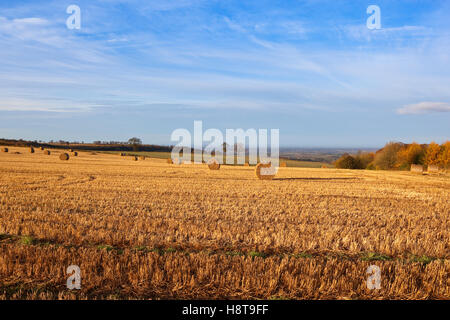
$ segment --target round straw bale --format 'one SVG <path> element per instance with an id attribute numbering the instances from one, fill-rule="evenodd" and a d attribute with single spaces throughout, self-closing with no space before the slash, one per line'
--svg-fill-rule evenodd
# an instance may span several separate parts
<path id="1" fill-rule="evenodd" d="M 63 161 L 69 160 L 69 154 L 65 153 L 61 153 L 63 154 L 60 154 L 59 158 L 61 159 L 59 160 L 65 160 Z"/>
<path id="2" fill-rule="evenodd" d="M 258 163 L 255 170 L 256 176 L 261 180 L 270 180 L 274 178 L 277 172 L 277 168 L 273 167 L 272 166 L 271 162 L 267 162 L 269 163 Z"/>
<path id="3" fill-rule="evenodd" d="M 410 171 L 412 172 L 419 173 L 423 173 L 423 167 L 422 165 L 412 164 L 411 165 Z"/>
<path id="4" fill-rule="evenodd" d="M 212 159 L 209 159 L 207 163 L 210 170 L 219 170 L 220 168 L 220 164 L 218 160 L 214 158 L 210 158 Z"/>
<path id="5" fill-rule="evenodd" d="M 44 150 L 43 154 L 44 153 L 45 155 L 49 155 L 52 153 L 48 150 Z"/>

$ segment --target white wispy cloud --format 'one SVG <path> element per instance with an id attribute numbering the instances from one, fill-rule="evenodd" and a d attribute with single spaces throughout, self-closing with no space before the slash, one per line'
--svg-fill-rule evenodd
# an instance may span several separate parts
<path id="1" fill-rule="evenodd" d="M 400 114 L 424 114 L 431 113 L 450 112 L 450 103 L 440 102 L 421 102 L 419 103 L 407 105 L 402 108 L 397 109 L 397 113 Z"/>
<path id="2" fill-rule="evenodd" d="M 36 99 L 20 98 L 5 98 L 0 101 L 0 111 L 23 111 L 46 112 L 55 112 L 59 113 L 78 112 L 82 111 L 82 110 L 86 112 L 90 110 L 94 107 L 92 103 L 77 103 L 70 99 L 43 99 L 41 98 L 37 100 Z"/>
<path id="3" fill-rule="evenodd" d="M 107 42 L 111 43 L 124 42 L 128 42 L 130 41 L 129 38 L 125 37 L 120 37 L 122 38 L 116 38 L 108 39 Z"/>
<path id="4" fill-rule="evenodd" d="M 238 32 L 242 33 L 246 33 L 247 31 L 246 29 L 239 24 L 233 21 L 229 18 L 227 17 L 225 17 L 223 18 L 228 27 L 232 30 Z"/>
<path id="5" fill-rule="evenodd" d="M 404 37 L 413 37 L 417 38 L 429 36 L 433 34 L 433 29 L 428 27 L 422 26 L 408 26 L 408 25 L 397 27 L 383 27 L 380 29 L 376 29 L 372 30 L 368 29 L 366 25 L 362 24 L 357 25 L 349 25 L 338 28 L 338 30 L 341 30 L 341 33 L 351 39 L 360 41 L 383 40 L 396 39 L 400 39 Z"/>
<path id="6" fill-rule="evenodd" d="M 26 25 L 45 25 L 49 24 L 49 21 L 46 19 L 35 17 L 30 17 L 32 18 L 13 19 L 12 22 L 15 27 L 18 27 Z"/>
<path id="7" fill-rule="evenodd" d="M 291 34 L 300 35 L 305 35 L 308 31 L 304 26 L 304 24 L 298 21 L 286 21 L 281 24 L 284 29 L 285 29 L 287 33 Z"/>
<path id="8" fill-rule="evenodd" d="M 45 43 L 50 43 L 54 41 L 56 34 L 50 27 L 51 23 L 47 20 L 42 18 L 32 17 L 16 19 L 9 19 L 5 17 L 0 17 L 0 36 L 23 41 L 27 41 L 31 40 L 40 42 Z"/>

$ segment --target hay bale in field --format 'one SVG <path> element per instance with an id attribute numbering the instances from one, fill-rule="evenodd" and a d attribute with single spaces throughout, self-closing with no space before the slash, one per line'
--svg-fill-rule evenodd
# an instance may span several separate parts
<path id="1" fill-rule="evenodd" d="M 173 164 L 173 162 L 171 158 L 168 158 L 167 161 L 168 164 Z"/>
<path id="2" fill-rule="evenodd" d="M 43 154 L 44 152 L 44 155 L 49 155 L 52 153 L 48 150 L 44 150 Z"/>
<path id="3" fill-rule="evenodd" d="M 9 152 L 9 149 L 5 147 L 3 147 L 2 149 L 1 147 L 1 151 L 6 153 Z"/>
<path id="4" fill-rule="evenodd" d="M 59 159 L 65 161 L 69 160 L 70 156 L 69 158 L 69 154 L 65 153 L 61 153 L 63 154 L 60 154 Z"/>
<path id="5" fill-rule="evenodd" d="M 418 173 L 423 173 L 423 167 L 422 165 L 412 164 L 410 170 L 411 172 Z"/>
<path id="6" fill-rule="evenodd" d="M 287 163 L 285 162 L 281 162 L 280 167 L 287 167 Z"/>
<path id="7" fill-rule="evenodd" d="M 210 170 L 218 170 L 220 169 L 220 165 L 219 161 L 214 158 L 210 158 L 212 159 L 209 159 L 207 163 Z"/>
<path id="8" fill-rule="evenodd" d="M 35 153 L 35 151 L 33 147 L 30 147 L 30 153 Z"/>
<path id="9" fill-rule="evenodd" d="M 256 176 L 261 180 L 270 180 L 274 178 L 277 172 L 277 168 L 272 166 L 271 162 L 267 162 L 269 163 L 258 163 L 255 170 Z"/>
<path id="10" fill-rule="evenodd" d="M 439 166 L 437 165 L 428 165 L 427 170 L 428 173 L 439 173 Z"/>

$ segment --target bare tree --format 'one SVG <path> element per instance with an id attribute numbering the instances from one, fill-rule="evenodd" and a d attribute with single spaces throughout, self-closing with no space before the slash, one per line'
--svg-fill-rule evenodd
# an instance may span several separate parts
<path id="1" fill-rule="evenodd" d="M 133 147 L 133 151 L 137 151 L 139 150 L 139 146 L 142 144 L 142 140 L 136 137 L 135 137 L 128 139 L 128 144 L 131 144 Z"/>

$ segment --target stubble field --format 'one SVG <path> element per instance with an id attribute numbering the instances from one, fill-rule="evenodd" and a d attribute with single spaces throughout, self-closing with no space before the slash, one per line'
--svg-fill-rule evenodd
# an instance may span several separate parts
<path id="1" fill-rule="evenodd" d="M 40 150 L 31 155 L 27 148 L 13 148 L 0 155 L 0 299 L 216 299 L 450 299 L 450 181 L 448 175 L 419 175 L 406 172 L 395 172 L 299 168 L 280 168 L 275 181 L 257 180 L 253 167 L 223 166 L 217 171 L 210 171 L 206 165 L 170 165 L 160 159 L 133 160 L 118 155 L 81 153 L 67 161 L 58 160 L 59 151 L 53 150 L 49 157 Z M 66 268 L 77 264 L 81 270 L 81 290 L 66 289 Z M 368 290 L 366 268 L 375 264 L 381 268 L 381 289 Z"/>

